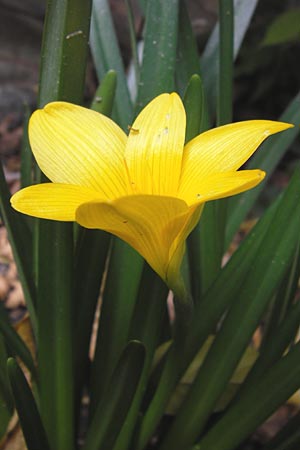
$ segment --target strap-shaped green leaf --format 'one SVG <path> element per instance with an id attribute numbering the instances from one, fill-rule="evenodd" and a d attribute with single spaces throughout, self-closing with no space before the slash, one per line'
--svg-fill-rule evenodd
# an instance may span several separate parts
<path id="1" fill-rule="evenodd" d="M 34 362 L 30 352 L 26 344 L 15 330 L 10 323 L 9 319 L 4 309 L 0 303 L 0 331 L 5 339 L 6 343 L 9 347 L 11 352 L 16 356 L 20 357 L 23 362 L 30 371 L 32 376 L 36 378 L 36 370 Z"/>
<path id="2" fill-rule="evenodd" d="M 33 182 L 33 157 L 30 146 L 28 134 L 28 127 L 30 114 L 30 110 L 27 104 L 24 109 L 24 119 L 23 132 L 21 152 L 21 187 L 23 188 L 32 184 Z"/>
<path id="3" fill-rule="evenodd" d="M 95 66 L 99 81 L 100 82 L 109 70 L 115 70 L 118 77 L 118 82 L 115 103 L 112 116 L 121 127 L 126 130 L 127 126 L 131 124 L 133 111 L 124 68 L 111 15 L 109 5 L 107 0 L 94 0 L 92 14 L 90 43 Z"/>
<path id="4" fill-rule="evenodd" d="M 7 430 L 7 428 L 12 415 L 13 415 L 14 406 L 7 370 L 7 366 L 6 362 L 8 357 L 7 350 L 4 339 L 0 332 L 0 443 Z"/>
<path id="5" fill-rule="evenodd" d="M 160 450 L 165 450 L 169 448 L 176 450 L 191 446 L 204 427 L 218 399 L 221 395 L 253 334 L 266 307 L 284 275 L 293 255 L 295 247 L 298 241 L 300 222 L 300 174 L 297 170 L 284 196 L 280 206 L 277 210 L 273 221 L 264 240 L 261 244 L 257 254 L 259 256 L 249 270 L 237 297 L 228 312 L 209 352 L 201 367 L 192 387 Z M 192 414 L 193 420 L 189 420 Z"/>
<path id="6" fill-rule="evenodd" d="M 75 431 L 74 402 L 74 368 L 73 335 L 74 329 L 73 312 L 74 290 L 73 279 L 74 273 L 73 224 L 60 223 L 39 219 L 35 234 L 35 271 L 37 275 L 39 332 L 38 337 L 38 354 L 40 401 L 41 413 L 51 446 L 57 450 L 68 450 L 74 448 Z M 79 104 L 82 102 L 87 60 L 91 4 L 91 0 L 48 0 L 43 38 L 42 59 L 40 82 L 39 105 L 43 106 L 50 101 L 63 100 Z"/>
<path id="7" fill-rule="evenodd" d="M 0 164 L 0 206 L 1 214 L 5 224 L 8 234 L 9 240 L 11 244 L 19 275 L 22 285 L 34 332 L 36 335 L 37 329 L 37 324 L 35 306 L 36 308 L 36 293 L 32 269 L 32 236 L 29 228 L 24 216 L 21 215 L 11 208 L 10 201 L 10 193 L 7 186 L 2 166 Z"/>
<path id="8" fill-rule="evenodd" d="M 217 81 L 219 77 L 219 61 L 218 57 L 219 47 L 219 22 L 215 27 L 207 43 L 203 54 L 201 58 L 201 65 L 205 90 L 208 102 L 208 108 L 211 116 L 215 115 L 217 100 Z M 258 0 L 245 1 L 243 0 L 234 0 L 234 59 L 237 56 L 257 4 Z"/>
<path id="9" fill-rule="evenodd" d="M 44 427 L 35 401 L 32 392 L 24 375 L 14 358 L 9 358 L 7 362 L 8 373 L 18 415 L 28 450 L 50 450 L 50 448 Z"/>
<path id="10" fill-rule="evenodd" d="M 272 341 L 274 336 L 274 332 L 282 322 L 285 322 L 285 319 L 293 305 L 295 300 L 295 296 L 297 292 L 300 272 L 300 246 L 298 241 L 293 259 L 287 270 L 269 310 L 265 321 L 263 339 L 260 347 L 261 351 L 269 346 Z M 291 342 L 293 337 L 291 336 Z"/>
<path id="11" fill-rule="evenodd" d="M 199 444 L 193 447 L 193 450 L 234 450 L 242 442 L 283 403 L 300 387 L 300 366 L 299 362 L 300 352 L 300 343 L 297 343 L 287 354 L 270 369 L 267 372 L 258 382 L 251 386 L 229 410 L 219 422 L 212 428 Z"/>
<path id="12" fill-rule="evenodd" d="M 297 302 L 290 310 L 285 319 L 273 332 L 269 337 L 269 338 L 255 363 L 249 372 L 237 395 L 237 399 L 251 386 L 257 383 L 264 374 L 284 353 L 293 341 L 295 335 L 299 327 L 300 319 L 300 302 Z"/>
<path id="13" fill-rule="evenodd" d="M 101 450 L 112 449 L 126 417 L 137 388 L 144 365 L 145 355 L 145 349 L 142 343 L 138 341 L 130 341 L 123 351 L 108 384 L 104 395 L 101 401 L 97 406 L 96 410 L 87 434 L 84 450 Z"/>
<path id="14" fill-rule="evenodd" d="M 154 353 L 156 348 L 159 344 L 163 332 L 163 328 L 166 323 L 167 315 L 167 307 L 166 302 L 168 290 L 165 284 L 149 266 L 145 263 L 142 276 L 137 300 L 133 314 L 129 332 L 129 340 L 139 340 L 144 344 L 146 351 L 146 356 L 144 369 L 127 417 L 113 450 L 126 450 L 130 448 L 130 444 L 140 411 L 141 404 L 148 379 Z"/>
<path id="15" fill-rule="evenodd" d="M 204 111 L 204 96 L 202 80 L 200 76 L 194 73 L 191 77 L 185 91 L 183 101 L 186 113 L 186 134 L 185 141 L 186 143 L 195 137 L 200 133 L 201 125 L 203 119 Z"/>
<path id="16" fill-rule="evenodd" d="M 90 108 L 109 117 L 110 117 L 112 112 L 114 101 L 116 93 L 117 81 L 117 73 L 113 70 L 109 70 L 104 77 L 101 82 L 94 96 L 93 101 Z"/>
<path id="17" fill-rule="evenodd" d="M 176 65 L 176 86 L 179 92 L 183 95 L 190 80 L 193 75 L 200 75 L 200 65 L 199 56 L 196 39 L 194 35 L 185 1 L 181 0 L 179 6 L 178 36 L 177 56 Z"/>
<path id="18" fill-rule="evenodd" d="M 95 314 L 100 292 L 100 288 L 107 259 L 111 240 L 111 236 L 103 231 L 95 230 L 82 229 L 80 235 L 75 254 L 75 279 L 74 302 L 74 331 L 75 365 L 75 395 L 79 405 L 83 386 L 85 382 L 90 362 L 89 357 L 89 348 Z"/>
<path id="19" fill-rule="evenodd" d="M 147 7 L 144 44 L 143 58 L 141 67 L 136 110 L 138 112 L 152 99 L 156 96 L 164 92 L 171 92 L 174 88 L 174 78 L 178 29 L 178 18 L 179 0 L 159 0 L 147 2 Z"/>
<path id="20" fill-rule="evenodd" d="M 107 273 L 107 277 L 103 294 L 102 302 L 102 306 L 96 345 L 95 356 L 92 367 L 91 380 L 91 400 L 92 414 L 100 400 L 105 393 L 113 371 L 122 351 L 128 340 L 128 334 L 131 320 L 137 296 L 144 260 L 132 248 L 122 241 L 116 238 L 113 241 Z"/>

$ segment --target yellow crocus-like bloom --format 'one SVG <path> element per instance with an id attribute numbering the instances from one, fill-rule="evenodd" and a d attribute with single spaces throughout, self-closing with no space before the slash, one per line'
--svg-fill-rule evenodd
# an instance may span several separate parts
<path id="1" fill-rule="evenodd" d="M 186 239 L 198 221 L 205 202 L 237 194 L 252 188 L 263 180 L 265 173 L 260 170 L 238 170 L 268 136 L 292 126 L 288 124 L 263 120 L 248 121 L 227 125 L 202 133 L 184 146 L 186 119 L 184 107 L 178 95 L 174 93 L 160 95 L 148 104 L 137 117 L 131 128 L 128 136 L 110 119 L 98 113 L 79 106 L 63 102 L 53 102 L 32 114 L 29 127 L 29 137 L 33 153 L 40 168 L 52 182 L 30 186 L 16 193 L 10 201 L 16 210 L 35 217 L 64 221 L 75 221 L 85 227 L 105 230 L 119 237 L 136 249 L 171 288 L 176 287 Z"/>

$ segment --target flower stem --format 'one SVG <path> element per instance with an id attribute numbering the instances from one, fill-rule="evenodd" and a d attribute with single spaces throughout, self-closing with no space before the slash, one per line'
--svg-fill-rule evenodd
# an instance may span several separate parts
<path id="1" fill-rule="evenodd" d="M 192 317 L 193 309 L 193 300 L 191 296 L 187 290 L 182 277 L 180 277 L 177 282 L 175 286 L 172 286 L 172 290 L 174 295 L 175 321 L 174 326 L 174 341 L 185 343 L 185 339 L 188 334 L 189 329 Z"/>

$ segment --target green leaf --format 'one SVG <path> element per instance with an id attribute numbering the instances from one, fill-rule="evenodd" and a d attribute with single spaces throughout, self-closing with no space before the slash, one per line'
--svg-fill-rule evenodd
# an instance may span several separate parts
<path id="1" fill-rule="evenodd" d="M 75 358 L 75 381 L 76 396 L 79 406 L 83 386 L 85 382 L 90 363 L 89 356 L 89 349 L 96 309 L 99 297 L 101 283 L 103 279 L 103 275 L 105 271 L 105 265 L 107 261 L 111 239 L 111 235 L 99 230 L 95 230 L 81 229 L 80 238 L 77 243 L 75 254 L 75 265 L 74 318 L 75 323 L 74 328 L 74 348 L 76 349 Z"/>
<path id="2" fill-rule="evenodd" d="M 140 255 L 125 243 L 118 239 L 114 239 L 112 245 L 107 275 L 102 301 L 102 306 L 96 345 L 95 355 L 92 367 L 91 380 L 91 406 L 93 411 L 106 391 L 107 386 L 122 351 L 128 340 L 128 335 L 133 312 L 137 298 L 137 295 L 144 262 Z"/>
<path id="3" fill-rule="evenodd" d="M 234 235 L 242 222 L 250 210 L 276 167 L 288 149 L 291 144 L 299 133 L 300 111 L 299 107 L 300 93 L 298 93 L 283 113 L 279 119 L 281 121 L 295 124 L 295 128 L 286 131 L 277 135 L 270 137 L 258 150 L 247 165 L 247 169 L 258 168 L 267 172 L 265 180 L 257 187 L 247 192 L 229 199 L 229 204 L 226 237 L 226 247 L 229 245 Z"/>
<path id="4" fill-rule="evenodd" d="M 14 398 L 17 411 L 28 450 L 36 450 L 41 449 L 46 450 L 50 450 L 50 448 L 44 427 L 35 401 L 27 381 L 23 373 L 14 358 L 9 358 L 7 362 L 8 373 Z"/>
<path id="5" fill-rule="evenodd" d="M 32 236 L 26 220 L 25 221 L 25 216 L 21 215 L 11 208 L 10 201 L 10 193 L 7 186 L 2 166 L 0 163 L 0 206 L 1 214 L 5 224 L 8 233 L 8 237 L 11 244 L 19 275 L 24 292 L 27 307 L 29 311 L 32 325 L 35 335 L 37 332 L 37 323 L 35 307 L 36 307 L 36 291 L 33 277 L 32 266 Z"/>
<path id="6" fill-rule="evenodd" d="M 113 70 L 109 70 L 103 79 L 95 94 L 91 107 L 94 110 L 109 117 L 111 116 L 114 100 L 116 92 L 117 80 L 117 73 Z"/>
<path id="7" fill-rule="evenodd" d="M 250 269 L 239 290 L 239 294 L 226 316 L 211 348 L 190 390 L 188 395 L 168 433 L 160 450 L 174 449 L 179 450 L 192 445 L 203 429 L 219 398 L 231 377 L 263 314 L 267 305 L 283 277 L 292 257 L 298 241 L 300 222 L 300 174 L 297 170 L 284 196 L 266 236 L 258 251 L 255 263 Z M 283 236 L 281 230 L 286 230 Z M 192 414 L 193 421 L 189 420 Z M 231 283 L 234 281 L 229 278 Z"/>
<path id="8" fill-rule="evenodd" d="M 30 109 L 26 104 L 25 108 L 22 143 L 21 150 L 21 187 L 23 188 L 32 184 L 33 182 L 33 157 L 29 141 L 28 132 L 28 127 L 30 115 Z"/>
<path id="9" fill-rule="evenodd" d="M 219 24 L 217 24 L 214 29 L 207 43 L 201 59 L 201 65 L 203 77 L 203 81 L 208 102 L 208 106 L 211 116 L 215 115 L 217 100 L 217 81 L 219 77 L 219 61 L 218 57 L 219 47 Z M 255 10 L 258 0 L 247 1 L 241 0 L 234 0 L 234 59 L 236 58 Z"/>
<path id="10" fill-rule="evenodd" d="M 220 126 L 232 122 L 233 86 L 233 54 L 234 36 L 233 21 L 234 11 L 233 0 L 219 0 L 219 21 L 220 25 L 219 40 L 219 62 L 218 93 L 217 118 L 217 125 Z"/>
<path id="11" fill-rule="evenodd" d="M 40 73 L 39 106 L 42 107 L 48 102 L 56 100 L 62 100 L 77 103 L 81 103 L 84 89 L 87 57 L 87 46 L 89 38 L 90 13 L 91 9 L 91 0 L 87 0 L 83 2 L 79 0 L 61 0 L 58 5 L 56 0 L 48 0 L 49 6 L 47 10 L 43 36 L 42 57 L 42 61 Z"/>
<path id="12" fill-rule="evenodd" d="M 175 415 L 178 411 L 195 379 L 196 375 L 204 360 L 215 338 L 214 336 L 210 336 L 205 342 L 180 381 L 171 397 L 166 409 L 167 414 Z M 248 347 L 245 352 L 233 374 L 230 380 L 230 384 L 226 388 L 220 400 L 216 406 L 215 411 L 219 411 L 225 408 L 237 390 L 239 385 L 243 382 L 258 356 L 258 352 L 252 347 Z"/>
<path id="13" fill-rule="evenodd" d="M 8 356 L 4 340 L 0 332 L 0 443 L 7 430 L 8 424 L 10 420 L 13 413 L 14 407 L 7 370 L 6 361 Z"/>
<path id="14" fill-rule="evenodd" d="M 179 0 L 172 0 L 166 1 L 162 0 L 158 0 L 154 2 L 147 2 L 147 6 L 143 58 L 141 67 L 136 110 L 136 114 L 151 100 L 156 96 L 164 92 L 171 92 L 174 88 L 175 83 L 174 78 L 176 59 L 177 35 L 178 31 L 178 16 Z"/>
<path id="15" fill-rule="evenodd" d="M 6 343 L 9 347 L 11 351 L 16 356 L 20 357 L 23 362 L 29 370 L 33 377 L 37 378 L 35 365 L 33 359 L 29 350 L 25 343 L 18 334 L 15 330 L 10 323 L 9 319 L 4 309 L 0 303 L 0 331 L 5 339 Z"/>
<path id="16" fill-rule="evenodd" d="M 83 450 L 93 450 L 97 449 L 101 450 L 112 449 L 115 442 L 121 429 L 134 396 L 142 373 L 145 357 L 145 347 L 138 341 L 130 341 L 123 351 L 116 367 L 110 379 L 103 397 L 96 410 L 94 417 L 88 430 L 86 441 Z"/>
<path id="17" fill-rule="evenodd" d="M 187 122 L 186 129 L 186 135 L 185 142 L 188 142 L 199 134 L 203 117 L 204 111 L 204 97 L 202 81 L 199 75 L 195 74 L 191 76 L 185 92 L 183 102 L 186 113 L 186 118 Z"/>
<path id="18" fill-rule="evenodd" d="M 94 0 L 92 13 L 90 41 L 91 49 L 98 78 L 100 82 L 109 70 L 114 70 L 117 74 L 118 80 L 115 103 L 112 116 L 115 121 L 125 130 L 131 124 L 133 112 L 132 105 L 130 97 L 123 63 L 119 48 L 108 2 L 107 0 Z"/>
<path id="19" fill-rule="evenodd" d="M 300 270 L 300 255 L 299 257 L 300 246 L 298 241 L 293 259 L 284 277 L 273 301 L 266 320 L 265 321 L 263 340 L 260 348 L 268 347 L 274 335 L 274 332 L 285 319 L 285 318 L 293 304 L 298 289 L 298 285 Z"/>
<path id="20" fill-rule="evenodd" d="M 57 450 L 68 450 L 74 448 L 75 426 L 74 395 L 74 355 L 73 350 L 74 314 L 74 291 L 73 278 L 74 274 L 73 225 L 44 220 L 38 220 L 35 232 L 34 250 L 38 295 L 38 318 L 39 322 L 38 345 L 39 384 L 41 413 L 51 446 Z M 43 38 L 42 57 L 40 80 L 39 107 L 51 101 L 61 100 L 77 103 L 82 103 L 87 60 L 91 4 L 91 0 L 48 0 Z M 44 181 L 44 177 L 39 174 L 38 179 Z"/>
<path id="21" fill-rule="evenodd" d="M 137 38 L 135 30 L 134 12 L 132 2 L 132 0 L 125 0 L 126 9 L 127 13 L 127 18 L 129 27 L 130 41 L 131 47 L 132 59 L 134 70 L 135 85 L 136 84 L 137 84 L 139 80 L 139 76 L 140 68 L 138 51 L 137 44 Z"/>
<path id="22" fill-rule="evenodd" d="M 294 343 L 294 338 L 299 328 L 300 318 L 300 302 L 297 302 L 289 311 L 284 321 L 279 326 L 274 329 L 272 334 L 270 334 L 268 340 L 260 351 L 260 354 L 258 358 L 250 371 L 238 394 L 237 399 L 251 386 L 257 383 L 268 369 L 276 362 L 279 360 L 289 346 Z"/>
<path id="23" fill-rule="evenodd" d="M 284 402 L 300 387 L 300 366 L 299 362 L 300 352 L 300 344 L 298 343 L 279 361 L 256 383 L 249 389 L 243 395 L 228 411 L 224 416 L 207 434 L 193 450 L 234 450 L 242 442 Z M 274 392 L 274 386 L 276 386 L 276 390 Z"/>
<path id="24" fill-rule="evenodd" d="M 180 1 L 179 8 L 178 37 L 178 39 L 176 69 L 176 85 L 180 93 L 183 94 L 190 80 L 193 75 L 200 75 L 200 63 L 196 39 L 194 35 L 185 1 Z"/>
<path id="25" fill-rule="evenodd" d="M 287 43 L 295 41 L 299 39 L 300 35 L 300 8 L 291 8 L 286 11 L 275 18 L 275 19 L 268 28 L 261 45 L 275 45 Z"/>
<path id="26" fill-rule="evenodd" d="M 145 263 L 142 275 L 136 303 L 131 322 L 129 333 L 129 340 L 138 340 L 142 342 L 146 350 L 146 357 L 143 372 L 124 425 L 119 435 L 113 450 L 128 450 L 132 437 L 140 412 L 140 408 L 148 379 L 154 352 L 160 341 L 162 333 L 162 328 L 165 324 L 165 319 L 167 319 L 167 310 L 166 301 L 168 293 L 168 288 L 158 275 Z"/>

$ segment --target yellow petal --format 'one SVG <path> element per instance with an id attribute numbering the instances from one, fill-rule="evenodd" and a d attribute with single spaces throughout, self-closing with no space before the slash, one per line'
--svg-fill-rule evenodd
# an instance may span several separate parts
<path id="1" fill-rule="evenodd" d="M 32 149 L 37 162 L 41 169 L 50 180 L 56 183 L 65 183 L 84 186 L 99 191 L 102 197 L 113 198 L 127 194 L 129 186 L 125 163 L 123 157 L 127 138 L 125 134 L 113 121 L 101 114 L 73 104 L 62 102 L 55 102 L 47 104 L 43 110 L 37 110 L 31 117 L 29 129 L 29 136 Z"/>
<path id="2" fill-rule="evenodd" d="M 178 95 L 174 93 L 172 94 L 162 94 L 149 103 L 142 111 L 132 125 L 125 152 L 125 157 L 129 171 L 129 174 L 135 193 L 150 194 L 155 194 L 175 196 L 177 192 L 181 169 L 182 155 L 185 137 L 185 131 L 186 119 L 183 105 Z"/>
<path id="3" fill-rule="evenodd" d="M 181 190 L 188 191 L 188 185 L 191 179 L 196 177 L 200 180 L 209 175 L 220 172 L 232 171 L 236 170 L 240 167 L 247 161 L 257 148 L 268 136 L 294 126 L 289 124 L 279 122 L 260 120 L 253 120 L 236 123 L 223 126 L 210 130 L 201 134 L 187 144 L 184 149 L 181 179 L 180 182 Z"/>
<path id="4" fill-rule="evenodd" d="M 27 187 L 14 194 L 11 198 L 12 207 L 18 211 L 28 215 L 40 218 L 64 221 L 75 221 L 75 213 L 78 206 L 82 203 L 96 199 L 99 199 L 99 193 L 92 190 L 78 186 L 65 184 L 60 184 L 44 183 Z"/>
<path id="5" fill-rule="evenodd" d="M 176 286 L 178 281 L 178 275 L 180 271 L 180 267 L 185 250 L 185 241 L 188 236 L 198 223 L 204 207 L 204 203 L 200 205 L 195 205 L 189 208 L 188 212 L 185 216 L 185 220 L 171 247 L 169 253 L 169 262 L 167 270 L 166 280 L 170 287 Z"/>
<path id="6" fill-rule="evenodd" d="M 178 196 L 184 200 L 189 205 L 206 202 L 207 201 L 226 197 L 241 193 L 258 185 L 265 178 L 265 172 L 258 170 L 241 170 L 243 171 L 218 173 L 203 178 L 190 176 L 182 186 L 180 186 Z"/>
<path id="7" fill-rule="evenodd" d="M 119 237 L 128 243 L 134 248 L 146 259 L 149 264 L 165 281 L 167 277 L 167 273 L 170 261 L 170 249 L 171 251 L 171 258 L 179 244 L 177 241 L 182 229 L 186 224 L 189 211 L 186 204 L 181 200 L 176 198 L 142 195 L 136 195 L 121 198 L 109 203 L 107 202 L 91 202 L 81 205 L 76 212 L 76 220 L 83 226 L 89 228 L 98 228 L 109 232 Z M 173 248 L 176 242 L 176 248 Z"/>

